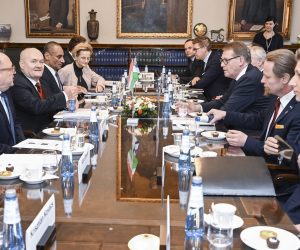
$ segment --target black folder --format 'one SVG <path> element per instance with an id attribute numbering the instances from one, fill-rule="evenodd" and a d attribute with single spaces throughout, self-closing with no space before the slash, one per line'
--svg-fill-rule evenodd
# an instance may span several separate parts
<path id="1" fill-rule="evenodd" d="M 267 167 L 265 161 L 262 157 L 251 157 L 253 156 L 233 157 L 229 156 L 227 157 L 203 158 L 202 157 L 201 162 L 200 170 L 198 175 L 202 176 L 203 182 L 203 191 L 204 195 L 212 195 L 245 196 L 275 196 L 275 191 L 271 176 Z"/>

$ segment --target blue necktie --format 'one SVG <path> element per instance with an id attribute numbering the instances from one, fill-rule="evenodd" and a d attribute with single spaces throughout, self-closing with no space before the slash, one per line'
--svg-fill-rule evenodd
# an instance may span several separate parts
<path id="1" fill-rule="evenodd" d="M 14 146 L 16 143 L 16 138 L 15 133 L 14 122 L 10 106 L 7 95 L 4 93 L 2 93 L 0 94 L 3 99 L 6 106 L 6 108 L 8 112 L 10 128 L 13 139 Z"/>

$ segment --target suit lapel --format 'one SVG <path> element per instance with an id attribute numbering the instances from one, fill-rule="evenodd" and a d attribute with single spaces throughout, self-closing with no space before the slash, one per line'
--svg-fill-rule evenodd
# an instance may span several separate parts
<path id="1" fill-rule="evenodd" d="M 276 123 L 280 122 L 294 107 L 296 102 L 295 97 L 293 97 L 293 98 L 286 106 L 277 118 L 275 122 Z"/>
<path id="2" fill-rule="evenodd" d="M 34 87 L 32 83 L 23 73 L 21 73 L 23 78 L 25 79 L 24 83 L 28 85 L 32 90 L 32 91 L 34 94 L 35 95 L 36 95 L 39 99 L 40 97 L 36 88 L 35 89 L 35 85 Z"/>

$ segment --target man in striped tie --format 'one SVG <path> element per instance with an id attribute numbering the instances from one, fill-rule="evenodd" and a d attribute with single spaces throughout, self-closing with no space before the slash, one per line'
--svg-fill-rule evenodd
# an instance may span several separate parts
<path id="1" fill-rule="evenodd" d="M 0 154 L 5 153 L 12 153 L 14 150 L 12 146 L 21 141 L 25 139 L 20 125 L 16 122 L 15 117 L 13 103 L 11 99 L 10 94 L 9 88 L 13 85 L 13 80 L 15 72 L 15 68 L 10 59 L 4 54 L 0 52 L 0 132 L 1 130 L 0 137 Z"/>

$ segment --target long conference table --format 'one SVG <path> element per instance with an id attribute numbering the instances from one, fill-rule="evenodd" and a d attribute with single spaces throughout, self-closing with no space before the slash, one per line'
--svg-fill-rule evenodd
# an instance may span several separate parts
<path id="1" fill-rule="evenodd" d="M 76 172 L 72 212 L 73 213 L 66 215 L 63 203 L 63 191 L 59 180 L 54 180 L 37 185 L 27 185 L 19 181 L 12 183 L 0 183 L 2 193 L 9 187 L 17 188 L 23 231 L 27 228 L 51 195 L 55 194 L 56 210 L 56 249 L 94 249 L 111 250 L 128 249 L 127 244 L 133 236 L 144 233 L 154 234 L 160 237 L 162 250 L 166 242 L 166 197 L 170 195 L 171 237 L 171 249 L 184 249 L 184 229 L 186 210 L 179 207 L 177 173 L 171 164 L 166 164 L 165 176 L 169 180 L 165 184 L 162 198 L 161 181 L 159 170 L 162 164 L 162 146 L 173 144 L 172 127 L 170 122 L 167 136 L 163 135 L 162 129 L 163 125 L 161 119 L 148 119 L 145 124 L 130 130 L 126 124 L 126 118 L 118 116 L 109 126 L 108 140 L 100 142 L 97 166 L 93 169 L 90 181 L 86 184 L 78 184 Z M 240 234 L 243 229 L 253 226 L 268 225 L 284 229 L 296 234 L 297 233 L 291 221 L 281 208 L 274 197 L 248 197 L 226 196 L 204 196 L 206 214 L 212 202 L 217 203 L 223 202 L 232 204 L 238 208 L 236 214 L 244 220 L 244 226 L 234 230 L 233 249 L 250 249 L 240 240 Z M 133 133 L 140 143 L 136 153 L 138 164 L 135 171 L 128 167 L 127 160 L 128 152 L 132 147 Z M 240 153 L 240 149 L 233 148 L 225 150 L 224 145 L 213 148 L 211 144 L 207 144 L 208 149 L 216 151 L 220 155 L 225 156 L 229 153 L 236 152 Z M 203 249 L 208 249 L 208 244 L 205 240 Z"/>

